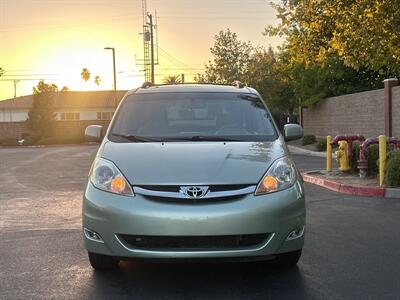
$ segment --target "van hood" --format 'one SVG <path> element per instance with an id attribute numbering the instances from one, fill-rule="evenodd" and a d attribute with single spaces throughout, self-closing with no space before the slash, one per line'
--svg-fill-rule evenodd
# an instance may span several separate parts
<path id="1" fill-rule="evenodd" d="M 157 143 L 116 143 L 109 141 L 105 142 L 101 151 L 100 156 L 115 163 L 127 179 L 133 185 L 194 185 L 257 184 L 267 170 L 275 160 L 285 155 L 287 151 L 284 141 L 280 138 L 272 142 L 179 142 Z"/>

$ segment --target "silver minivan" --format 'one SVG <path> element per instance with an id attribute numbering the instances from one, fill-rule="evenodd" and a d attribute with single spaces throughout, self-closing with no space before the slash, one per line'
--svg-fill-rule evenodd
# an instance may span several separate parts
<path id="1" fill-rule="evenodd" d="M 302 178 L 288 152 L 285 141 L 301 138 L 303 131 L 299 125 L 288 124 L 280 134 L 264 101 L 256 90 L 244 86 L 196 85 L 176 85 L 154 86 L 147 85 L 129 92 L 123 98 L 105 135 L 101 126 L 93 125 L 87 128 L 85 134 L 88 139 L 102 141 L 92 166 L 83 199 L 83 236 L 91 265 L 96 269 L 107 269 L 116 267 L 121 260 L 185 260 L 270 261 L 274 264 L 292 266 L 299 261 L 304 241 L 305 223 L 305 202 Z"/>

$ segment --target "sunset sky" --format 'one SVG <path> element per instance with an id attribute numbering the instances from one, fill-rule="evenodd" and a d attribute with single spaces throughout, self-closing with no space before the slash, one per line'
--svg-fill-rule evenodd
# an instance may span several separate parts
<path id="1" fill-rule="evenodd" d="M 142 66 L 138 66 L 135 61 L 135 54 L 139 60 L 143 55 L 141 30 L 142 26 L 142 0 L 0 0 L 0 67 L 5 70 L 4 76 L 0 77 L 0 99 L 12 98 L 14 93 L 13 82 L 4 80 L 21 79 L 17 86 L 17 96 L 31 94 L 32 88 L 40 79 L 57 84 L 60 88 L 65 85 L 72 90 L 112 89 L 112 53 L 102 48 L 107 47 L 115 47 L 117 68 L 117 89 L 128 89 L 136 87 L 144 81 Z M 276 24 L 277 20 L 268 0 L 148 0 L 148 10 L 153 13 L 157 9 L 160 64 L 156 69 L 156 81 L 161 82 L 164 76 L 185 73 L 188 81 L 197 73 L 202 71 L 205 62 L 210 59 L 209 49 L 213 43 L 213 37 L 219 30 L 229 28 L 238 34 L 240 39 L 251 41 L 254 45 L 277 46 L 281 40 L 262 36 L 263 29 L 268 25 Z M 79 75 L 83 67 L 90 69 L 93 78 L 97 75 L 103 79 L 99 87 L 91 80 L 85 83 Z"/>

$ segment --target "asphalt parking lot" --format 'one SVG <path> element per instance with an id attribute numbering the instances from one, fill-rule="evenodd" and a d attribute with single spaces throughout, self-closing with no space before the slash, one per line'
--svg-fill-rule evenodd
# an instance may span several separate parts
<path id="1" fill-rule="evenodd" d="M 290 270 L 282 270 L 255 263 L 207 264 L 150 264 L 122 263 L 119 270 L 108 273 L 94 272 L 88 262 L 81 238 L 81 196 L 91 162 L 97 150 L 97 146 L 70 146 L 64 147 L 30 148 L 0 148 L 0 299 L 226 299 L 400 299 L 400 200 L 345 196 L 306 184 L 308 216 L 305 248 L 298 267 Z M 324 159 L 305 156 L 294 156 L 301 170 L 324 168 Z"/>

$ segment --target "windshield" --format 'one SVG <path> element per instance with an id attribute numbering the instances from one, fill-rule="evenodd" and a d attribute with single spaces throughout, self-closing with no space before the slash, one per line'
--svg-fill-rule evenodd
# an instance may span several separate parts
<path id="1" fill-rule="evenodd" d="M 259 98 L 252 94 L 222 93 L 151 93 L 147 94 L 134 94 L 127 97 L 120 108 L 110 131 L 109 140 L 116 142 L 144 142 L 167 141 L 271 141 L 277 139 L 277 133 L 269 113 Z"/>

